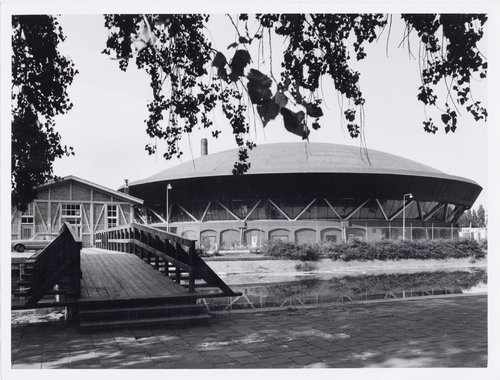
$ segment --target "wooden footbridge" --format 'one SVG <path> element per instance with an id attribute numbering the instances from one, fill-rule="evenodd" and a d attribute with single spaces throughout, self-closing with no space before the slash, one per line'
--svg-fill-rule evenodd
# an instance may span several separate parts
<path id="1" fill-rule="evenodd" d="M 96 248 L 81 248 L 81 242 L 69 224 L 65 224 L 56 239 L 42 251 L 35 254 L 26 261 L 21 278 L 12 288 L 12 309 L 25 309 L 41 307 L 66 306 L 72 319 L 84 329 L 152 325 L 179 325 L 207 321 L 210 317 L 205 306 L 197 302 L 201 298 L 238 296 L 224 282 L 196 253 L 194 240 L 187 239 L 148 226 L 133 224 L 114 228 L 96 233 Z"/>

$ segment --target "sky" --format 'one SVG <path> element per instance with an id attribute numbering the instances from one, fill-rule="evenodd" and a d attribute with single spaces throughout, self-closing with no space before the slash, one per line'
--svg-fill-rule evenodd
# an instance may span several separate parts
<path id="1" fill-rule="evenodd" d="M 131 181 L 142 179 L 166 168 L 200 156 L 200 138 L 208 137 L 210 153 L 236 148 L 230 128 L 220 112 L 214 113 L 214 121 L 223 134 L 214 140 L 208 130 L 196 130 L 180 144 L 185 153 L 182 159 L 164 160 L 161 154 L 149 156 L 143 147 L 152 140 L 146 135 L 147 102 L 152 97 L 148 76 L 131 62 L 126 73 L 118 69 L 118 62 L 101 53 L 105 46 L 107 35 L 103 15 L 61 15 L 59 19 L 67 38 L 61 48 L 63 53 L 71 57 L 79 72 L 68 92 L 75 107 L 67 114 L 57 117 L 56 122 L 65 144 L 74 148 L 75 156 L 57 160 L 54 167 L 57 176 L 74 175 L 117 190 L 127 178 Z M 444 172 L 474 180 L 484 188 L 474 207 L 487 202 L 487 123 L 475 121 L 464 111 L 459 119 L 459 127 L 455 133 L 445 134 L 443 128 L 434 136 L 423 131 L 424 107 L 416 98 L 420 80 L 417 60 L 409 56 L 407 46 L 400 47 L 404 28 L 396 14 L 388 43 L 386 31 L 379 42 L 367 47 L 367 59 L 353 64 L 361 73 L 360 85 L 365 97 L 365 135 L 367 147 L 408 158 L 433 167 Z M 310 142 L 327 142 L 359 146 L 360 140 L 351 138 L 341 124 L 337 96 L 332 84 L 325 80 L 323 87 L 325 103 L 321 130 L 311 130 Z M 287 133 L 280 120 L 269 123 L 264 129 L 259 122 L 251 125 L 251 135 L 258 144 L 301 141 L 300 137 Z M 226 47 L 235 40 L 235 33 L 228 18 L 223 15 L 215 15 L 208 29 L 215 48 L 226 52 Z M 473 80 L 472 89 L 474 97 L 487 103 L 486 81 Z M 273 42 L 273 68 L 276 74 L 280 57 L 279 41 Z M 485 40 L 480 50 L 487 56 Z M 439 121 L 438 113 L 427 112 Z"/>

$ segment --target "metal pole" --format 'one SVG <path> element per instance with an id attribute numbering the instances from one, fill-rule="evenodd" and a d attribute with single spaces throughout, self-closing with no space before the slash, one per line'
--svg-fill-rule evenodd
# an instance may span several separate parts
<path id="1" fill-rule="evenodd" d="M 403 195 L 403 232 L 402 239 L 404 242 L 405 238 L 405 215 L 406 205 L 405 200 L 407 196 L 411 199 L 413 197 L 412 193 L 407 193 Z"/>
<path id="2" fill-rule="evenodd" d="M 405 238 L 405 209 L 406 209 L 405 205 L 405 201 L 406 193 L 403 197 L 403 224 L 402 239 L 404 242 Z"/>
<path id="3" fill-rule="evenodd" d="M 169 232 L 169 190 L 173 189 L 169 182 L 166 188 L 166 222 L 167 232 Z"/>

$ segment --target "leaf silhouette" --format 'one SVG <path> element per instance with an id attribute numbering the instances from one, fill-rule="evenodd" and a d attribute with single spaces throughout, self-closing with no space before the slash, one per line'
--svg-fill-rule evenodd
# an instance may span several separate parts
<path id="1" fill-rule="evenodd" d="M 244 69 L 251 61 L 250 55 L 247 50 L 240 49 L 236 51 L 230 64 L 231 70 L 230 76 L 231 80 L 236 81 L 239 77 L 244 76 Z"/>
<path id="2" fill-rule="evenodd" d="M 283 117 L 285 128 L 290 132 L 299 136 L 304 140 L 307 139 L 310 132 L 307 126 L 304 121 L 305 115 L 303 111 L 296 112 L 292 112 L 292 111 L 285 107 L 281 109 L 281 113 Z"/>
<path id="3" fill-rule="evenodd" d="M 312 103 L 307 103 L 303 106 L 305 106 L 307 114 L 312 117 L 318 118 L 323 116 L 323 112 L 321 108 L 317 105 Z"/>
<path id="4" fill-rule="evenodd" d="M 251 69 L 247 76 L 248 82 L 247 87 L 250 99 L 252 103 L 260 105 L 267 101 L 271 99 L 272 93 L 270 89 L 272 81 L 269 77 L 257 70 Z"/>
<path id="5" fill-rule="evenodd" d="M 263 123 L 264 127 L 265 127 L 270 120 L 274 120 L 280 112 L 280 106 L 277 104 L 271 99 L 268 100 L 264 102 L 264 103 L 257 106 L 257 111 Z"/>
<path id="6" fill-rule="evenodd" d="M 212 66 L 219 68 L 219 69 L 224 67 L 227 63 L 226 57 L 221 52 L 217 52 L 216 57 L 215 55 L 214 59 L 212 63 Z"/>
<path id="7" fill-rule="evenodd" d="M 281 108 L 286 106 L 288 102 L 286 95 L 284 95 L 281 91 L 277 91 L 274 96 L 273 99 L 276 104 Z"/>
<path id="8" fill-rule="evenodd" d="M 225 80 L 227 79 L 227 72 L 225 67 L 227 63 L 226 57 L 221 52 L 217 52 L 217 53 L 211 65 L 217 68 L 217 72 L 219 77 Z"/>
<path id="9" fill-rule="evenodd" d="M 445 113 L 441 115 L 441 120 L 442 118 L 443 123 L 448 124 L 448 123 L 451 119 L 451 116 L 446 113 Z"/>

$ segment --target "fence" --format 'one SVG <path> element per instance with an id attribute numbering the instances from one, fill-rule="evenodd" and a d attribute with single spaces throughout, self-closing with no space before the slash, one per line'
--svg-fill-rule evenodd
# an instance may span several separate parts
<path id="1" fill-rule="evenodd" d="M 133 223 L 129 225 L 116 227 L 106 230 L 96 232 L 96 246 L 99 248 L 135 254 L 158 270 L 168 275 L 172 274 L 177 283 L 181 284 L 181 280 L 187 280 L 187 287 L 190 293 L 194 293 L 197 287 L 209 287 L 218 288 L 225 294 L 229 296 L 236 295 L 231 289 L 196 253 L 194 240 L 184 238 L 171 233 L 148 226 Z M 197 283 L 196 280 L 203 280 L 203 283 Z"/>
<path id="2" fill-rule="evenodd" d="M 60 230 L 59 234 L 46 248 L 27 259 L 24 265 L 24 271 L 18 284 L 19 288 L 12 288 L 13 296 L 22 299 L 13 299 L 13 308 L 25 308 L 42 307 L 38 303 L 46 294 L 61 294 L 66 298 L 77 299 L 80 295 L 80 280 L 81 276 L 80 263 L 80 253 L 82 246 L 81 241 L 72 228 L 68 223 L 64 223 Z"/>

